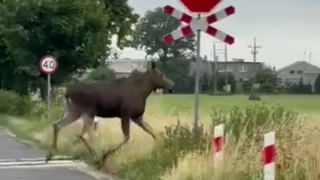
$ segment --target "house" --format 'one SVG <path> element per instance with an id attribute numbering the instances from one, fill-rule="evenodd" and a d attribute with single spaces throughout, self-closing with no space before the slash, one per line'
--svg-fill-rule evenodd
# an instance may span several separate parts
<path id="1" fill-rule="evenodd" d="M 283 85 L 287 84 L 288 83 L 292 84 L 299 83 L 299 82 L 302 76 L 303 79 L 303 82 L 306 84 L 310 83 L 312 85 L 312 89 L 314 92 L 314 84 L 318 75 L 319 73 L 320 75 L 320 68 L 312 64 L 305 61 L 298 61 L 294 63 L 293 63 L 278 70 L 277 73 L 278 79 L 280 80 L 279 83 Z"/>
<path id="2" fill-rule="evenodd" d="M 143 59 L 131 59 L 125 58 L 127 59 L 118 59 L 109 63 L 109 68 L 110 68 L 115 71 L 116 77 L 116 78 L 125 77 L 129 76 L 133 70 L 137 70 L 143 72 L 147 70 L 148 62 L 147 60 Z"/>
<path id="3" fill-rule="evenodd" d="M 241 82 L 248 80 L 254 76 L 262 67 L 262 63 L 260 62 L 254 62 L 244 61 L 244 59 L 237 59 L 235 58 L 231 61 L 226 61 L 228 62 L 222 61 L 217 61 L 217 69 L 218 73 L 223 73 L 226 71 L 233 74 L 235 78 L 236 81 Z M 214 66 L 215 66 L 215 62 L 211 61 L 211 62 L 213 65 L 213 69 L 215 69 Z"/>
<path id="4" fill-rule="evenodd" d="M 110 69 L 114 70 L 116 78 L 128 77 L 134 69 L 142 72 L 145 72 L 147 69 L 150 61 L 148 61 L 144 59 L 132 59 L 126 58 L 124 59 L 118 59 L 113 61 L 109 61 L 108 64 Z M 160 89 L 153 93 L 156 94 L 162 94 L 162 90 Z"/>

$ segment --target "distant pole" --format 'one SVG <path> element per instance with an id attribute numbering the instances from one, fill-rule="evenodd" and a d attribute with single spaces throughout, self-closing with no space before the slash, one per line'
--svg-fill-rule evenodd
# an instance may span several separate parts
<path id="1" fill-rule="evenodd" d="M 257 59 L 258 49 L 261 48 L 263 47 L 261 45 L 257 45 L 256 38 L 255 36 L 254 38 L 253 45 L 251 45 L 247 46 L 251 49 L 251 53 L 253 56 L 253 60 L 255 63 Z"/>
<path id="2" fill-rule="evenodd" d="M 309 51 L 309 55 L 308 59 L 309 63 L 311 63 L 312 55 L 311 51 L 310 53 Z"/>
<path id="3" fill-rule="evenodd" d="M 217 69 L 218 69 L 217 66 L 216 47 L 216 43 L 213 43 L 213 53 L 214 67 L 214 80 L 213 78 L 214 82 L 214 94 L 218 93 L 217 92 L 217 74 L 218 76 Z"/>

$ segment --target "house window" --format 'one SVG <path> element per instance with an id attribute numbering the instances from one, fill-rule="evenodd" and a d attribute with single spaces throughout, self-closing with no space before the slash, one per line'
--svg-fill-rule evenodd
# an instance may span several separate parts
<path id="1" fill-rule="evenodd" d="M 302 74 L 304 72 L 302 70 L 298 70 L 297 72 L 298 74 Z"/>
<path id="2" fill-rule="evenodd" d="M 242 65 L 242 66 L 239 67 L 239 72 L 245 73 L 246 71 L 247 73 L 247 66 Z"/>
<path id="3" fill-rule="evenodd" d="M 296 71 L 292 70 L 291 69 L 290 74 L 294 74 L 295 72 Z"/>

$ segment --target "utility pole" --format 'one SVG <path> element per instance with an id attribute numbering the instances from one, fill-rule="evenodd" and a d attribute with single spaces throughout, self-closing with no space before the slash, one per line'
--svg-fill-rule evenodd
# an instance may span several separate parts
<path id="1" fill-rule="evenodd" d="M 251 45 L 247 46 L 251 49 L 251 52 L 253 56 L 253 60 L 255 63 L 257 59 L 258 49 L 262 47 L 261 45 L 257 45 L 256 38 L 255 36 L 254 38 L 253 45 Z"/>
<path id="2" fill-rule="evenodd" d="M 214 90 L 213 94 L 216 94 L 217 92 L 217 83 L 218 77 L 217 79 L 218 73 L 218 69 L 217 65 L 218 57 L 216 54 L 216 45 L 217 44 L 213 43 L 213 52 L 214 68 L 214 74 L 213 72 L 214 76 L 214 80 L 213 78 L 214 82 Z"/>
<path id="3" fill-rule="evenodd" d="M 227 89 L 228 81 L 228 77 L 227 70 L 228 64 L 227 66 L 228 59 L 227 55 L 228 55 L 227 49 L 227 45 L 224 44 L 225 45 L 221 46 L 222 44 L 221 42 L 213 42 L 213 51 L 214 69 L 214 75 L 215 75 L 214 79 L 214 83 L 215 87 L 214 90 L 214 94 L 217 93 L 217 89 L 218 73 L 219 70 L 223 70 L 224 69 L 219 69 L 218 64 L 218 55 L 220 55 L 224 57 L 225 61 L 224 68 L 225 78 L 225 82 L 226 86 L 225 86 Z M 220 43 L 220 47 L 218 49 L 218 47 Z"/>
<path id="4" fill-rule="evenodd" d="M 225 51 L 224 50 L 225 64 L 225 84 L 226 92 L 229 93 L 229 89 L 228 86 L 229 88 L 228 83 L 228 70 L 227 65 L 228 59 L 227 46 L 225 43 L 224 47 Z"/>
<path id="5" fill-rule="evenodd" d="M 311 62 L 312 56 L 312 52 L 309 52 L 308 60 L 310 64 Z"/>

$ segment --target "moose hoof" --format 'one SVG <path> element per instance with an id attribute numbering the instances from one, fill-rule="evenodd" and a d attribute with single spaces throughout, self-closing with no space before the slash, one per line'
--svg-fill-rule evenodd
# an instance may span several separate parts
<path id="1" fill-rule="evenodd" d="M 51 152 L 52 151 L 48 152 L 46 156 L 46 160 L 45 160 L 47 164 L 51 159 L 52 161 L 53 153 Z"/>

